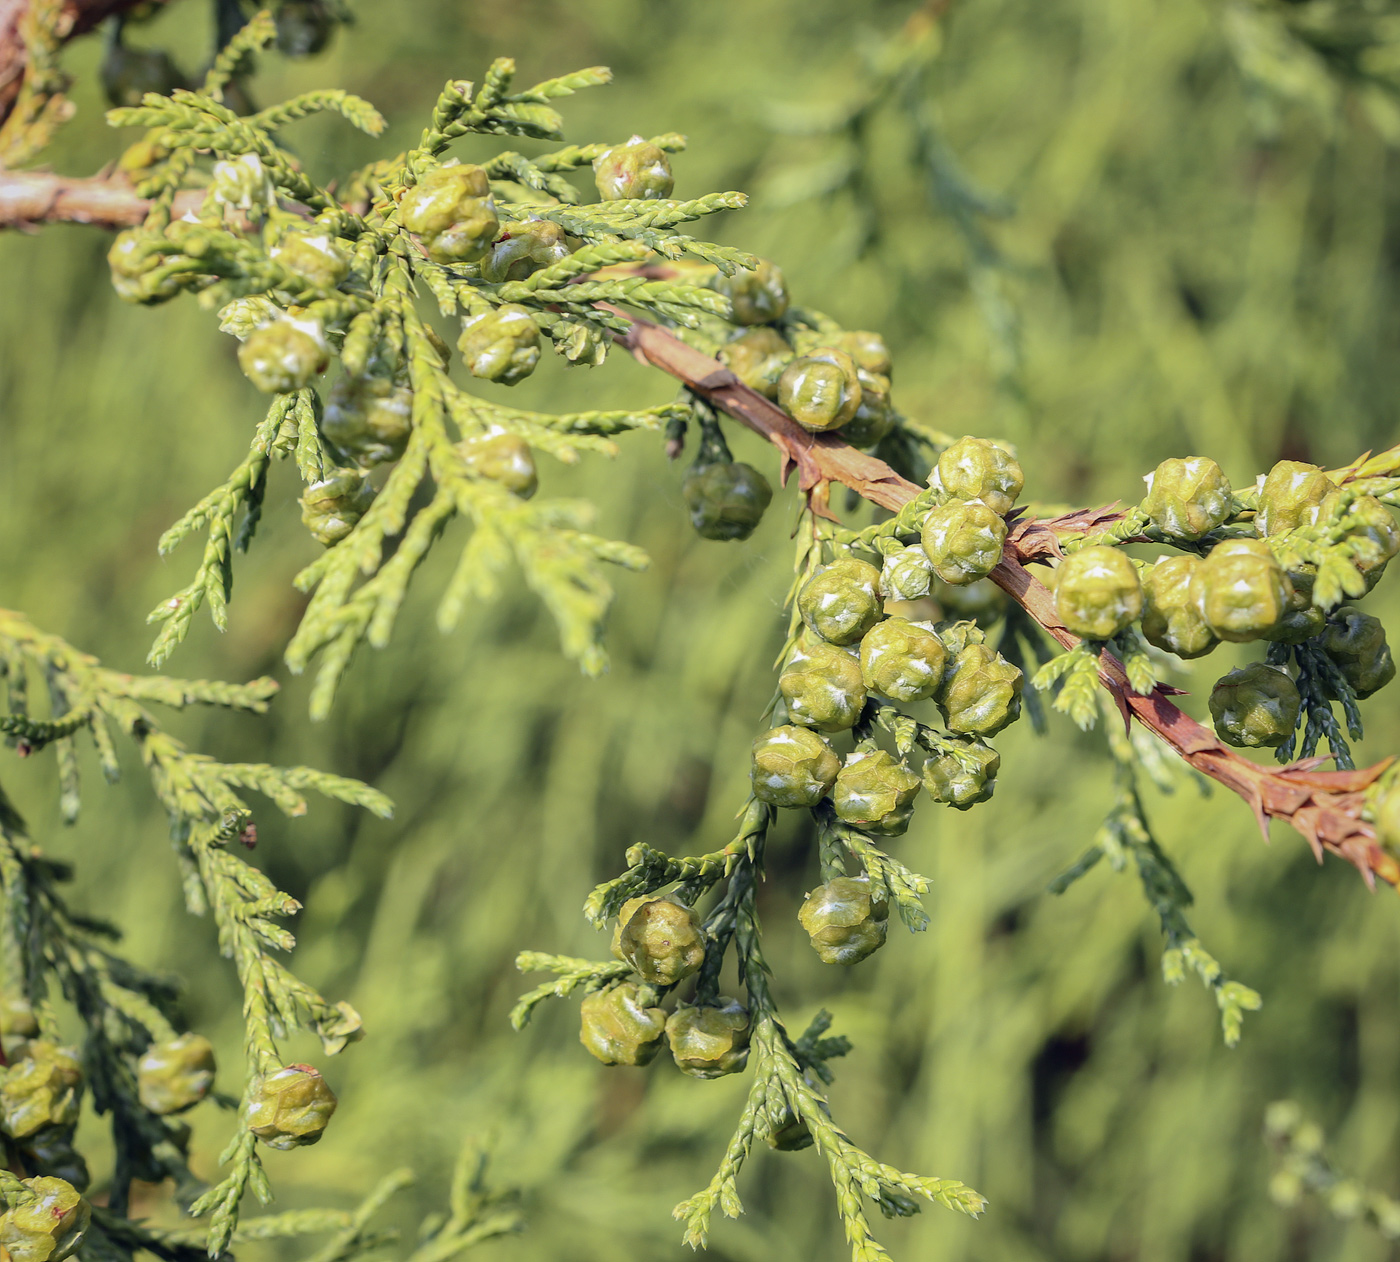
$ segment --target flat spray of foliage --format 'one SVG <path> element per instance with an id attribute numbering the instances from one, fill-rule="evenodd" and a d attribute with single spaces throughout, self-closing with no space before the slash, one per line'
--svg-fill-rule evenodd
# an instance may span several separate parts
<path id="1" fill-rule="evenodd" d="M 922 932 L 928 883 L 893 854 L 921 795 L 963 811 L 991 797 L 1001 759 L 989 741 L 1026 711 L 1044 729 L 1038 691 L 1084 730 L 1102 715 L 1116 772 L 1114 805 L 1088 852 L 1052 887 L 1060 893 L 1102 859 L 1135 870 L 1163 931 L 1166 980 L 1195 973 L 1215 997 L 1229 1046 L 1261 997 L 1225 974 L 1185 919 L 1192 896 L 1145 818 L 1138 776 L 1171 787 L 1165 747 L 1245 798 L 1260 816 L 1290 819 L 1310 842 L 1393 884 L 1400 876 L 1400 795 L 1384 765 L 1355 771 L 1347 740 L 1361 737 L 1360 703 L 1394 676 L 1381 624 L 1356 609 L 1400 549 L 1400 447 L 1332 470 L 1286 461 L 1237 491 L 1208 457 L 1163 461 L 1138 507 L 1035 516 L 1015 507 L 1025 476 L 1010 445 L 917 428 L 893 409 L 884 341 L 792 304 L 777 267 L 679 229 L 745 201 L 737 192 L 673 201 L 668 155 L 685 147 L 678 135 L 498 155 L 471 167 L 447 157 L 454 139 L 492 135 L 564 144 L 554 100 L 609 79 L 595 68 L 516 90 L 510 61 L 493 62 L 480 83 L 448 82 L 416 147 L 321 188 L 276 141 L 281 126 L 315 112 L 334 112 L 372 136 L 385 125 L 371 105 L 343 91 L 314 92 L 242 117 L 223 98 L 239 64 L 277 33 L 263 13 L 226 44 L 199 90 L 147 95 L 109 118 L 148 132 L 124 160 L 151 206 L 144 225 L 120 235 L 109 256 L 120 294 L 150 304 L 192 293 L 241 344 L 240 363 L 272 401 L 237 469 L 162 536 L 161 551 L 204 537 L 195 579 L 155 610 L 154 667 L 169 659 L 203 606 L 224 627 L 236 554 L 254 539 L 273 458 L 293 460 L 305 485 L 302 520 L 327 550 L 295 580 L 310 599 L 285 655 L 294 670 L 318 664 L 311 713 L 323 718 L 358 645 L 387 646 L 414 571 L 456 518 L 471 528 L 439 605 L 438 626 L 451 631 L 467 605 L 521 580 L 554 616 L 565 654 L 592 675 L 605 669 L 606 564 L 644 568 L 639 549 L 593 535 L 590 504 L 536 498 L 535 451 L 571 462 L 631 430 L 664 431 L 675 455 L 695 428 L 699 450 L 684 491 L 696 528 L 710 539 L 743 540 L 772 497 L 763 475 L 731 458 L 719 411 L 770 437 L 806 491 L 779 682 L 754 740 L 752 785 L 734 838 L 717 851 L 676 858 L 642 843 L 586 902 L 588 921 L 613 931 L 613 961 L 524 952 L 520 968 L 555 974 L 515 1007 L 516 1028 L 547 998 L 583 995 L 582 1043 L 605 1064 L 642 1066 L 665 1050 L 697 1080 L 748 1072 L 752 1084 L 714 1180 L 675 1209 L 690 1245 L 706 1244 L 714 1213 L 740 1214 L 739 1175 L 757 1140 L 780 1150 L 814 1147 L 827 1165 L 854 1262 L 884 1259 L 868 1211 L 907 1217 L 929 1201 L 976 1217 L 986 1200 L 958 1180 L 904 1173 L 864 1152 L 834 1119 L 825 1089 L 848 1045 L 823 1013 L 796 1037 L 784 1026 L 762 949 L 757 894 L 778 809 L 810 809 L 821 869 L 800 918 L 823 962 L 854 965 L 884 945 L 891 919 Z M 73 739 L 86 731 L 112 769 L 110 723 L 137 743 L 173 829 L 191 911 L 210 911 L 244 988 L 249 1080 L 219 1185 L 195 1189 L 176 1126 L 144 1099 L 134 1062 L 177 1039 L 166 988 L 107 952 L 104 928 L 69 911 L 56 889 L 64 870 L 23 845 L 20 819 L 4 802 L 7 984 L 17 1011 L 33 1013 L 35 1048 L 58 1039 L 49 991 L 56 985 L 86 1022 L 95 1106 L 112 1115 L 118 1156 L 109 1208 L 93 1215 L 88 1240 L 173 1255 L 190 1246 L 122 1218 L 131 1177 L 173 1177 L 195 1215 L 208 1214 L 212 1256 L 238 1238 L 333 1229 L 328 1261 L 377 1245 L 367 1218 L 402 1182 L 394 1175 L 353 1215 L 239 1220 L 244 1193 L 269 1194 L 256 1143 L 288 1148 L 318 1140 L 335 1105 L 313 1068 L 283 1063 L 276 1039 L 298 1024 L 315 1030 L 331 1055 L 360 1035 L 359 1017 L 300 983 L 271 953 L 293 945 L 277 919 L 297 909 L 232 848 L 255 837 L 242 789 L 299 815 L 305 789 L 384 813 L 389 804 L 369 787 L 310 770 L 219 763 L 190 753 L 158 729 L 142 702 L 265 709 L 271 689 L 116 676 L 8 613 L 0 621 L 11 702 L 4 729 L 25 753 L 54 746 L 66 817 L 78 811 Z M 469 375 L 510 385 L 530 375 L 546 342 L 572 365 L 599 366 L 616 340 L 683 383 L 677 403 L 638 411 L 523 412 L 471 393 L 449 375 L 451 354 L 422 307 L 462 322 L 458 348 Z M 1224 642 L 1267 642 L 1266 659 L 1224 676 L 1211 698 L 1216 736 L 1176 712 L 1164 674 Z M 440 1259 L 516 1225 L 464 1158 L 449 1218 L 414 1257 Z M 996 263 L 936 134 L 916 108 L 914 137 L 936 194 L 963 206 L 963 234 L 980 268 Z M 916 94 L 918 40 L 910 57 L 881 69 L 870 99 L 832 126 L 855 137 L 890 94 Z M 826 504 L 835 481 L 891 510 L 864 528 L 841 526 Z M 861 194 L 860 164 L 847 156 L 819 186 Z M 1261 770 L 1225 746 L 1277 748 L 1283 771 Z M 25 700 L 31 675 L 49 684 L 48 716 L 30 717 Z M 587 202 L 569 174 L 591 165 L 604 199 Z M 315 381 L 334 357 L 344 374 L 324 399 Z M 719 993 L 731 952 L 743 999 Z M 34 1170 L 74 1168 L 31 1144 Z M 1173 550 L 1147 563 L 1122 550 L 1128 544 Z M 1028 573 L 1030 563 L 1052 567 L 1053 594 Z M 5 1185 L 15 1223 L 30 1193 Z M 1317 770 L 1323 741 L 1340 771 Z"/>

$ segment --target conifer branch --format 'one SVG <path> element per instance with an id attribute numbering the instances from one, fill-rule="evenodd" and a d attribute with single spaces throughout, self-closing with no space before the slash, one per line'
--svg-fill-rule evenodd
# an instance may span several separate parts
<path id="1" fill-rule="evenodd" d="M 1192 768 L 1227 787 L 1249 805 L 1265 834 L 1270 819 L 1284 820 L 1306 839 L 1320 862 L 1328 850 L 1355 865 L 1370 885 L 1377 878 L 1400 886 L 1400 863 L 1379 846 L 1373 825 L 1362 817 L 1365 795 L 1393 760 L 1358 770 L 1320 771 L 1324 758 L 1312 757 L 1278 768 L 1263 767 L 1237 753 L 1170 701 L 1170 689 L 1160 683 L 1145 695 L 1134 690 L 1123 661 L 1106 647 L 1096 648 L 1098 680 L 1113 699 L 1126 723 L 1134 719 L 1158 736 Z M 631 316 L 630 328 L 614 337 L 640 360 L 672 375 L 701 397 L 767 439 L 780 451 L 784 481 L 794 470 L 815 514 L 832 515 L 826 506 L 832 482 L 842 485 L 895 514 L 926 492 L 876 457 L 856 450 L 831 433 L 808 434 L 771 401 L 742 383 L 725 365 L 684 342 L 662 326 Z M 1110 510 L 1091 510 L 1049 521 L 1023 517 L 1013 520 L 1000 562 L 989 577 L 1066 650 L 1076 649 L 1082 641 L 1063 626 L 1056 612 L 1052 593 L 1026 567 L 1062 555 L 1059 534 L 1106 528 L 1128 514 Z M 1389 471 L 1393 453 L 1366 459 L 1344 472 L 1348 481 L 1377 477 Z M 625 314 L 602 303 L 613 314 Z"/>

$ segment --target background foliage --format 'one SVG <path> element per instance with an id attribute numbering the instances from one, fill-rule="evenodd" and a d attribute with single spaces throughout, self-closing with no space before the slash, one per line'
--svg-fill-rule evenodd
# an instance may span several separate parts
<path id="1" fill-rule="evenodd" d="M 1176 0 L 963 0 L 930 85 L 943 139 L 975 181 L 1015 206 L 979 240 L 929 211 L 898 110 L 876 117 L 868 136 L 880 233 L 856 261 L 861 224 L 841 196 L 789 205 L 831 143 L 793 130 L 861 91 L 860 41 L 896 30 L 908 6 L 779 0 L 401 3 L 360 6 L 360 22 L 312 63 L 272 62 L 252 87 L 262 102 L 330 83 L 368 96 L 392 123 L 378 144 L 316 119 L 286 133 L 312 169 L 330 170 L 408 143 L 441 82 L 507 53 L 528 82 L 587 62 L 612 65 L 617 85 L 571 102 L 569 125 L 580 136 L 686 131 L 676 192 L 745 187 L 756 207 L 719 223 L 719 237 L 778 259 L 805 300 L 890 338 L 901 410 L 941 430 L 1013 439 L 1039 501 L 1138 499 L 1138 475 L 1169 454 L 1211 453 L 1237 481 L 1284 455 L 1332 464 L 1395 441 L 1396 169 L 1376 114 L 1358 94 L 1279 96 L 1246 76 L 1262 10 Z M 501 1179 L 525 1188 L 530 1232 L 483 1248 L 482 1259 L 681 1257 L 669 1208 L 708 1178 L 745 1085 L 601 1069 L 576 1044 L 572 1006 L 546 1011 L 520 1036 L 504 1020 L 523 982 L 510 963 L 524 945 L 597 956 L 577 906 L 636 840 L 682 854 L 720 845 L 743 789 L 752 724 L 771 692 L 795 506 L 772 512 L 749 544 L 723 547 L 694 537 L 658 441 L 636 436 L 615 464 L 543 469 L 547 489 L 577 490 L 604 505 L 601 532 L 643 544 L 653 569 L 619 579 L 610 676 L 587 682 L 558 658 L 553 630 L 526 596 L 477 612 L 449 639 L 432 626 L 434 575 L 417 583 L 392 648 L 359 659 L 327 724 L 306 721 L 306 680 L 292 680 L 270 719 L 184 713 L 170 727 L 221 758 L 314 764 L 376 784 L 401 805 L 388 824 L 324 803 L 292 827 L 265 813 L 255 860 L 300 900 L 298 973 L 361 1010 L 370 1036 L 327 1070 L 343 1104 L 325 1143 L 269 1162 L 284 1203 L 353 1203 L 380 1175 L 408 1161 L 426 1176 L 403 1202 L 407 1216 L 438 1205 L 462 1134 L 489 1137 Z M 1152 794 L 1148 811 L 1198 897 L 1192 925 L 1227 970 L 1264 994 L 1237 1050 L 1223 1048 L 1209 996 L 1160 981 L 1158 929 L 1131 876 L 1100 868 L 1057 899 L 1044 886 L 1081 852 L 1113 798 L 1101 744 L 1059 720 L 1047 742 L 1023 724 L 1006 734 L 997 800 L 969 815 L 924 809 L 900 848 L 933 882 L 931 932 L 897 940 L 849 977 L 821 967 L 795 923 L 814 840 L 790 819 L 770 850 L 766 944 L 794 1030 L 824 1004 L 857 1048 L 837 1069 L 834 1103 L 856 1139 L 896 1164 L 966 1179 L 991 1199 L 980 1223 L 933 1212 L 886 1228 L 895 1256 L 935 1259 L 1372 1259 L 1390 1255 L 1374 1230 L 1268 1202 L 1269 1155 L 1258 1139 L 1265 1102 L 1289 1094 L 1327 1126 L 1338 1163 L 1374 1187 L 1400 1189 L 1400 915 L 1388 890 L 1370 896 L 1342 864 L 1319 869 L 1291 833 L 1265 848 L 1238 801 Z M 142 616 L 196 564 L 193 554 L 154 559 L 159 533 L 237 461 L 261 406 L 233 361 L 233 342 L 180 308 L 130 309 L 111 294 L 99 233 L 55 228 L 1 240 L 0 600 L 121 668 L 139 670 L 149 635 Z M 61 833 L 44 759 L 6 774 L 38 840 L 79 867 L 76 901 L 128 927 L 136 960 L 189 977 L 188 1016 L 235 1064 L 239 1034 L 233 981 L 211 938 L 185 918 L 160 812 L 136 775 Z M 275 483 L 259 549 L 240 572 L 226 637 L 200 622 L 168 670 L 227 679 L 276 674 L 301 601 L 288 582 L 313 552 Z M 747 1218 L 716 1230 L 715 1259 L 839 1259 L 845 1255 L 815 1155 L 762 1154 L 746 1195 Z M 672 384 L 632 364 L 591 377 L 550 361 L 510 401 L 545 408 L 657 405 Z M 98 48 L 74 46 L 80 113 L 49 155 L 63 170 L 90 171 L 112 151 L 91 76 Z M 194 68 L 209 37 L 183 5 L 149 29 Z M 1358 763 L 1400 746 L 1400 720 L 1375 707 Z M 227 1123 L 208 1108 L 194 1115 L 206 1177 Z M 740 438 L 735 456 L 769 467 L 755 439 Z"/>

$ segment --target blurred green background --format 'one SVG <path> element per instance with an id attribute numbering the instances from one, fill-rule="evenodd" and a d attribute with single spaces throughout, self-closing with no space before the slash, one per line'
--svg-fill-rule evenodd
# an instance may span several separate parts
<path id="1" fill-rule="evenodd" d="M 927 204 L 897 110 L 871 132 L 884 234 L 859 262 L 845 202 L 778 205 L 783 172 L 823 156 L 822 143 L 770 128 L 775 103 L 825 109 L 861 90 L 861 48 L 898 30 L 908 3 L 831 0 L 515 0 L 361 3 L 358 23 L 313 61 L 268 60 L 252 87 L 261 104 L 314 85 L 364 93 L 392 120 L 381 143 L 318 119 L 286 134 L 320 177 L 412 143 L 441 83 L 514 55 L 526 81 L 592 63 L 611 65 L 617 84 L 564 102 L 571 141 L 683 130 L 692 148 L 676 161 L 678 195 L 741 187 L 758 196 L 715 231 L 782 264 L 799 299 L 890 339 L 900 409 L 939 430 L 1003 436 L 1019 444 L 1031 496 L 1043 502 L 1137 500 L 1143 475 L 1167 455 L 1214 454 L 1239 485 L 1283 455 L 1334 464 L 1397 441 L 1397 170 L 1375 110 L 1353 94 L 1282 103 L 1246 81 L 1237 56 L 1240 10 L 1194 0 L 961 0 L 928 90 L 949 146 L 977 183 L 1015 203 L 990 230 L 1004 262 L 971 270 L 965 239 Z M 294 471 L 279 466 L 254 552 L 238 562 L 231 630 L 220 637 L 203 617 L 168 671 L 239 679 L 270 672 L 287 684 L 271 718 L 174 715 L 174 731 L 220 758 L 310 763 L 376 783 L 400 806 L 388 824 L 323 804 L 296 824 L 263 814 L 256 860 L 302 901 L 296 971 L 362 1010 L 370 1036 L 325 1068 L 342 1104 L 326 1142 L 306 1152 L 266 1155 L 283 1206 L 354 1203 L 381 1173 L 408 1162 L 423 1176 L 396 1211 L 406 1230 L 442 1202 L 451 1157 L 469 1132 L 492 1144 L 498 1180 L 524 1189 L 529 1231 L 474 1255 L 528 1262 L 685 1257 L 669 1208 L 710 1179 L 746 1090 L 743 1078 L 696 1083 L 662 1062 L 643 1072 L 601 1069 L 576 1043 L 576 1003 L 556 1004 L 519 1036 L 506 1026 L 520 948 L 606 955 L 578 908 L 639 839 L 673 853 L 712 850 L 727 840 L 781 633 L 796 500 L 784 495 L 748 544 L 696 539 L 657 439 L 633 436 L 617 461 L 543 469 L 544 490 L 598 501 L 603 531 L 644 545 L 652 570 L 619 577 L 609 676 L 586 682 L 560 661 L 546 617 L 514 592 L 445 639 L 431 622 L 448 555 L 422 570 L 391 649 L 359 658 L 328 724 L 306 721 L 307 686 L 279 664 L 303 602 L 288 581 L 316 550 L 296 521 Z M 896 853 L 932 878 L 930 932 L 904 935 L 850 974 L 821 967 L 794 918 L 817 867 L 809 833 L 788 819 L 774 844 L 762 908 L 779 1001 L 797 1029 L 823 1004 L 857 1048 L 837 1069 L 832 1106 L 855 1140 L 895 1166 L 969 1181 L 992 1203 L 979 1223 L 935 1209 L 883 1229 L 896 1257 L 934 1262 L 1356 1260 L 1395 1256 L 1369 1228 L 1270 1204 L 1260 1122 L 1265 1102 L 1289 1094 L 1326 1125 L 1343 1167 L 1391 1193 L 1400 1188 L 1400 905 L 1280 828 L 1268 847 L 1237 800 L 1149 793 L 1149 813 L 1197 896 L 1192 925 L 1226 970 L 1264 994 L 1237 1050 L 1223 1047 L 1213 1001 L 1196 983 L 1162 984 L 1159 931 L 1133 876 L 1098 868 L 1061 898 L 1045 883 L 1081 853 L 1113 799 L 1101 734 L 1083 737 L 1057 717 L 1048 740 L 1020 724 L 999 741 L 1005 762 L 995 801 L 966 815 L 925 806 Z M 197 544 L 158 561 L 158 534 L 237 462 L 263 406 L 234 364 L 234 344 L 187 300 L 151 311 L 123 306 L 109 290 L 102 233 L 57 227 L 0 241 L 0 600 L 122 669 L 142 669 L 148 609 L 189 580 Z M 5 763 L 5 781 L 42 845 L 79 863 L 77 902 L 123 923 L 138 961 L 186 976 L 189 1022 L 218 1042 L 231 1089 L 240 1029 L 232 970 L 182 908 L 164 826 L 138 766 L 113 790 L 88 765 L 84 818 L 60 828 L 46 759 Z M 716 1262 L 830 1262 L 847 1257 L 819 1156 L 762 1151 L 742 1182 L 747 1215 L 714 1231 Z M 534 406 L 569 409 L 663 403 L 673 385 L 619 356 L 592 372 L 549 363 L 513 396 Z M 92 40 L 69 49 L 80 113 L 46 157 L 61 170 L 86 174 L 117 152 L 92 80 L 99 50 Z M 185 0 L 133 39 L 167 43 L 192 70 L 209 39 L 204 10 Z M 1381 693 L 1358 762 L 1400 748 L 1400 715 Z M 209 1177 L 230 1121 L 210 1105 L 196 1115 L 197 1170 Z M 1236 662 L 1233 649 L 1179 680 L 1198 718 L 1213 674 Z M 772 470 L 769 455 L 740 435 L 735 453 Z M 1393 618 L 1400 604 L 1385 586 L 1369 603 Z M 989 292 L 1015 329 L 988 325 Z"/>

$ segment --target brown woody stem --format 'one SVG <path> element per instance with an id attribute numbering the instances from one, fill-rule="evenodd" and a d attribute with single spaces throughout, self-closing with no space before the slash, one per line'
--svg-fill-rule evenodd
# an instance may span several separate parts
<path id="1" fill-rule="evenodd" d="M 1374 828 L 1361 817 L 1365 791 L 1393 760 L 1355 771 L 1320 771 L 1321 758 L 1308 759 L 1272 770 L 1243 757 L 1174 705 L 1161 685 L 1145 696 L 1132 690 L 1121 662 L 1105 648 L 1099 653 L 1099 678 L 1127 720 L 1136 719 L 1170 746 L 1191 767 L 1227 787 L 1249 804 L 1266 836 L 1269 819 L 1283 819 L 1305 837 L 1319 859 L 1329 850 L 1355 865 L 1371 885 L 1376 875 L 1393 885 L 1400 884 L 1400 864 L 1377 844 Z M 815 511 L 825 511 L 828 484 L 838 482 L 885 509 L 896 511 L 922 491 L 877 458 L 857 451 L 830 433 L 814 435 L 802 429 L 774 403 L 742 383 L 726 366 L 683 342 L 661 326 L 628 314 L 632 326 L 616 338 L 640 360 L 673 375 L 696 393 L 772 442 L 781 451 L 784 482 L 794 467 Z M 1066 650 L 1080 642 L 1058 619 L 1053 594 L 1025 567 L 1060 556 L 1055 524 L 1022 518 L 1011 527 L 1001 561 L 990 577 Z"/>
<path id="2" fill-rule="evenodd" d="M 122 176 L 83 178 L 66 177 L 46 172 L 19 171 L 0 168 L 0 228 L 22 228 L 45 223 L 76 223 L 118 229 L 143 223 L 151 204 L 139 196 Z M 201 190 L 188 190 L 177 195 L 173 213 L 177 217 L 188 209 L 197 209 L 203 198 Z"/>

